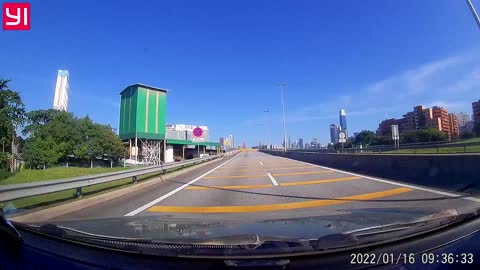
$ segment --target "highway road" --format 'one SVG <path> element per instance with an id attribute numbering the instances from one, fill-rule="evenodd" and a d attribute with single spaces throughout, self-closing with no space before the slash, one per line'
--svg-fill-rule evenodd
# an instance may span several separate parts
<path id="1" fill-rule="evenodd" d="M 407 217 L 408 212 L 431 214 L 448 209 L 466 211 L 480 206 L 480 200 L 475 198 L 454 198 L 455 194 L 425 187 L 413 186 L 393 181 L 354 174 L 254 151 L 244 151 L 195 170 L 142 190 L 84 209 L 54 218 L 58 221 L 99 218 L 124 217 L 140 217 L 153 216 L 161 218 L 185 218 L 199 220 L 266 220 L 305 217 L 340 216 L 347 218 L 349 213 L 364 213 L 366 225 L 390 222 L 382 218 L 382 213 L 398 213 L 398 222 Z"/>

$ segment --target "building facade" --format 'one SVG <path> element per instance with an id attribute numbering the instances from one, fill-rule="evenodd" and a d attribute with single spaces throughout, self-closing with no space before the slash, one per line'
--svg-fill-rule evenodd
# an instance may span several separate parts
<path id="1" fill-rule="evenodd" d="M 53 105 L 53 109 L 63 111 L 67 111 L 68 109 L 68 105 L 69 83 L 69 74 L 68 70 L 58 70 L 55 92 Z"/>
<path id="2" fill-rule="evenodd" d="M 442 107 L 434 106 L 432 109 L 433 114 L 433 118 L 440 118 L 440 125 L 441 126 L 437 127 L 438 123 L 439 122 L 434 121 L 434 123 L 433 127 L 437 128 L 439 128 L 437 129 L 446 133 L 451 137 L 451 133 L 449 119 L 449 115 L 448 111 L 444 108 Z"/>
<path id="3" fill-rule="evenodd" d="M 460 133 L 458 117 L 453 113 L 449 113 L 451 114 L 448 114 L 449 119 L 450 137 L 451 140 L 458 140 L 460 137 Z"/>
<path id="4" fill-rule="evenodd" d="M 377 134 L 380 136 L 391 136 L 392 133 L 391 128 L 392 125 L 398 125 L 399 121 L 399 120 L 392 118 L 393 119 L 389 119 L 383 120 L 379 125 L 379 129 L 378 127 Z"/>
<path id="5" fill-rule="evenodd" d="M 480 125 L 480 100 L 476 102 L 474 102 L 472 103 L 473 119 L 475 125 Z"/>
<path id="6" fill-rule="evenodd" d="M 419 129 L 425 127 L 427 122 L 427 112 L 425 112 L 425 107 L 422 105 L 418 105 L 420 106 L 415 106 L 413 112 L 414 125 L 414 129 Z"/>
<path id="7" fill-rule="evenodd" d="M 135 84 L 127 87 L 121 92 L 120 108 L 119 135 L 120 139 L 128 143 L 129 159 L 134 159 L 136 164 L 139 160 L 145 164 L 154 165 L 159 165 L 161 160 L 165 161 L 169 161 L 166 156 L 166 98 L 167 92 L 166 90 L 142 84 Z"/>
<path id="8" fill-rule="evenodd" d="M 301 149 L 305 148 L 304 147 L 304 143 L 303 138 L 299 138 L 298 143 L 298 147 Z"/>
<path id="9" fill-rule="evenodd" d="M 335 124 L 331 124 L 330 127 L 330 140 L 332 144 L 334 144 L 338 143 L 339 138 L 339 134 L 340 128 L 339 126 Z"/>
<path id="10" fill-rule="evenodd" d="M 345 131 L 346 136 L 348 137 L 348 129 L 346 115 L 346 111 L 343 109 L 342 108 L 339 112 L 339 116 L 340 130 Z"/>
<path id="11" fill-rule="evenodd" d="M 198 137 L 203 139 L 203 141 L 208 141 L 209 137 L 209 130 L 207 126 L 201 126 L 185 124 L 167 124 L 166 127 L 166 138 L 168 139 L 183 140 L 187 140 L 192 141 L 194 136 L 193 135 L 193 131 L 196 127 L 200 127 L 203 131 L 202 136 Z"/>
<path id="12" fill-rule="evenodd" d="M 405 131 L 411 130 L 415 130 L 415 123 L 414 114 L 413 112 L 409 112 L 405 114 L 404 114 L 402 118 L 400 119 L 399 120 L 399 128 L 400 132 Z"/>
<path id="13" fill-rule="evenodd" d="M 426 128 L 433 128 L 445 132 L 450 140 L 459 138 L 460 126 L 458 118 L 455 114 L 449 113 L 445 108 L 436 106 L 430 108 L 426 108 L 422 105 L 414 107 L 413 111 L 405 113 L 401 119 L 386 119 L 380 123 L 377 132 L 380 136 L 389 136 L 391 133 L 391 125 L 397 124 L 399 127 L 399 132 L 415 130 Z"/>
<path id="14" fill-rule="evenodd" d="M 461 113 L 457 113 L 456 115 L 458 119 L 458 125 L 461 127 L 467 125 L 467 123 L 471 121 L 470 116 L 467 112 L 459 112 Z"/>

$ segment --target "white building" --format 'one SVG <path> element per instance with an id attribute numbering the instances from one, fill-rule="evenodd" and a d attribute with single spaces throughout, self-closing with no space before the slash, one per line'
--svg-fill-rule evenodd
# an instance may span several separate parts
<path id="1" fill-rule="evenodd" d="M 205 142 L 207 142 L 209 137 L 209 131 L 207 126 L 188 125 L 184 124 L 167 124 L 166 127 L 166 135 L 167 139 L 186 140 L 192 140 L 194 136 L 193 135 L 193 131 L 196 127 L 200 127 L 203 131 L 203 135 L 199 138 L 203 138 Z"/>
<path id="2" fill-rule="evenodd" d="M 466 112 L 461 112 L 456 114 L 457 118 L 458 116 L 458 123 L 459 127 L 461 127 L 467 125 L 467 123 L 471 121 L 469 114 Z"/>
<path id="3" fill-rule="evenodd" d="M 66 111 L 68 110 L 68 103 L 69 81 L 69 75 L 68 70 L 58 70 L 58 72 L 55 90 L 55 94 L 54 99 L 53 108 L 57 110 Z"/>

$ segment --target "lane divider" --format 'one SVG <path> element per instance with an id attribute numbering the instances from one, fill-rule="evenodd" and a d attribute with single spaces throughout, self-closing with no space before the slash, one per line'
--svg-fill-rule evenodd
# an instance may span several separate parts
<path id="1" fill-rule="evenodd" d="M 265 188 L 269 188 L 274 187 L 270 184 L 260 184 L 258 185 L 244 185 L 216 186 L 206 187 L 208 186 L 191 186 L 186 188 L 185 190 L 207 190 L 226 189 L 246 189 Z"/>
<path id="2" fill-rule="evenodd" d="M 231 170 L 223 169 L 215 171 L 217 172 L 227 172 L 225 171 L 232 172 L 250 172 L 263 171 L 268 170 L 266 171 L 279 170 L 289 170 L 304 169 L 309 168 L 314 169 L 317 167 L 311 166 L 297 166 L 295 167 L 291 167 L 273 168 L 266 168 L 266 167 L 261 170 L 242 170 L 244 169 L 238 170 Z"/>
<path id="3" fill-rule="evenodd" d="M 332 170 L 332 171 L 341 173 L 349 175 L 356 176 L 366 179 L 378 182 L 390 184 L 394 185 L 413 189 L 421 191 L 424 191 L 453 198 L 461 196 L 460 194 L 456 194 L 451 192 L 447 192 L 425 187 L 407 184 L 400 183 L 388 180 L 382 179 L 377 178 L 341 170 L 336 169 L 324 166 L 314 164 L 306 162 L 294 160 L 289 158 L 284 158 L 290 160 L 295 161 L 302 164 L 313 166 L 324 169 Z M 460 197 L 462 199 L 475 202 L 480 203 L 480 198 L 470 197 Z"/>
<path id="4" fill-rule="evenodd" d="M 264 174 L 258 175 L 235 175 L 217 176 L 208 176 L 202 178 L 204 179 L 226 179 L 243 178 L 263 178 L 267 176 Z"/>
<path id="5" fill-rule="evenodd" d="M 279 184 L 278 183 L 270 173 L 267 173 L 267 175 L 271 181 L 274 186 L 278 186 Z"/>
<path id="6" fill-rule="evenodd" d="M 237 155 L 216 167 L 203 174 L 187 183 L 179 187 L 160 197 L 136 209 L 124 215 L 125 216 L 133 216 L 141 212 L 146 210 L 156 204 L 171 196 L 189 186 L 189 185 L 194 183 L 210 173 L 236 159 L 241 153 L 238 153 Z"/>
<path id="7" fill-rule="evenodd" d="M 330 173 L 334 171 L 328 170 L 321 170 L 323 171 L 306 172 L 289 173 L 272 174 L 274 175 L 272 176 L 286 176 L 303 175 L 313 174 L 326 173 Z"/>
<path id="8" fill-rule="evenodd" d="M 319 184 L 337 182 L 345 181 L 358 180 L 362 178 L 360 177 L 346 177 L 342 178 L 328 179 L 315 180 L 307 181 L 295 182 L 291 182 L 281 183 L 280 186 L 293 186 L 306 185 Z"/>
<path id="9" fill-rule="evenodd" d="M 274 180 L 277 185 L 275 185 L 272 180 L 272 184 L 245 185 L 234 185 L 212 186 L 191 186 L 186 188 L 185 190 L 209 190 L 232 189 L 245 189 L 268 188 L 272 188 L 278 185 L 282 187 L 292 186 L 319 184 L 346 181 L 355 180 L 359 180 L 363 178 L 359 177 L 343 177 L 345 178 L 324 179 L 307 181 L 297 182 L 278 183 L 274 178 Z"/>
<path id="10" fill-rule="evenodd" d="M 370 200 L 404 193 L 412 191 L 412 189 L 403 187 L 379 192 L 337 198 L 336 200 L 315 200 L 299 202 L 278 204 L 253 205 L 239 206 L 154 206 L 148 209 L 148 212 L 177 213 L 243 213 L 254 212 L 277 211 L 298 209 L 319 207 L 335 205 L 349 203 L 355 200 L 355 201 Z"/>

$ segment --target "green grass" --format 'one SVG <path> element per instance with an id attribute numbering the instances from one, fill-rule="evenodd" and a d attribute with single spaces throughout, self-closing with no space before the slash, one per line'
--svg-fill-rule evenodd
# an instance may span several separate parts
<path id="1" fill-rule="evenodd" d="M 111 172 L 128 169 L 123 167 L 105 168 L 94 168 L 64 167 L 56 167 L 52 168 L 49 168 L 45 170 L 36 170 L 24 169 L 12 176 L 0 181 L 0 185 L 14 184 L 35 182 L 38 181 L 55 180 L 67 178 L 97 174 Z"/>
<path id="2" fill-rule="evenodd" d="M 461 141 L 454 142 L 450 143 L 447 144 L 451 145 L 459 144 L 468 143 L 480 143 L 480 137 L 476 137 L 478 138 L 473 138 Z"/>
<path id="3" fill-rule="evenodd" d="M 91 174 L 95 174 L 108 172 L 125 169 L 123 167 L 121 168 L 52 168 L 44 171 L 36 170 L 25 170 L 18 173 L 14 176 L 7 179 L 1 182 L 8 181 L 15 183 L 22 183 L 46 180 L 65 178 Z M 75 195 L 75 189 L 62 191 L 41 195 L 23 198 L 7 202 L 0 203 L 0 207 L 4 207 L 7 209 L 23 209 L 28 210 L 35 209 L 39 209 L 56 205 L 77 199 Z M 117 189 L 132 185 L 131 177 L 119 180 L 90 186 L 82 188 L 82 197 L 86 197 L 111 191 Z M 158 173 L 152 173 L 137 177 L 137 181 L 139 182 L 154 178 L 160 174 Z M 172 172 L 176 170 L 167 170 L 167 172 Z M 53 173 L 50 174 L 46 173 L 49 171 Z M 45 172 L 42 174 L 39 172 Z"/>

